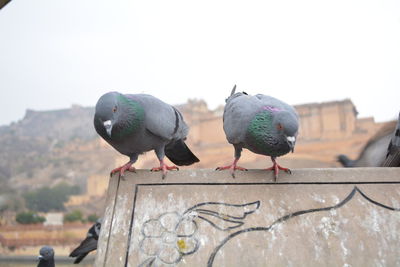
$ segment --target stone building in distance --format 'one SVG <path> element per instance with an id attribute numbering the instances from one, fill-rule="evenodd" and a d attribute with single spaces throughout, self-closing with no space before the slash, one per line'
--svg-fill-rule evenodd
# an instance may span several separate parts
<path id="1" fill-rule="evenodd" d="M 368 134 L 375 133 L 380 124 L 375 124 L 373 117 L 358 119 L 357 116 L 358 113 L 353 103 L 350 99 L 344 99 L 346 100 L 318 103 L 304 104 L 295 106 L 296 109 L 300 117 L 301 140 L 314 141 L 331 140 L 335 140 L 349 138 L 356 134 Z"/>
<path id="2" fill-rule="evenodd" d="M 376 123 L 372 117 L 364 118 L 357 118 L 357 108 L 349 98 L 344 100 L 296 105 L 295 107 L 300 117 L 300 129 L 295 153 L 283 157 L 284 161 L 290 161 L 288 166 L 299 167 L 333 167 L 338 166 L 336 162 L 336 154 L 347 154 L 354 157 L 368 140 L 382 127 L 384 123 Z M 185 104 L 177 107 L 183 114 L 190 127 L 189 142 L 200 155 L 200 167 L 209 168 L 218 164 L 226 164 L 232 160 L 233 151 L 232 146 L 227 143 L 223 129 L 222 123 L 223 105 L 215 110 L 209 110 L 204 100 L 190 100 Z M 241 161 L 249 161 L 251 167 L 266 167 L 265 158 L 244 152 Z"/>
<path id="3" fill-rule="evenodd" d="M 294 106 L 300 117 L 300 129 L 299 140 L 320 142 L 326 140 L 338 140 L 352 137 L 356 134 L 367 135 L 369 136 L 374 133 L 381 127 L 382 123 L 375 123 L 373 117 L 363 118 L 357 118 L 358 113 L 353 103 L 349 98 L 344 100 L 318 103 L 303 104 Z M 213 111 L 209 110 L 204 100 L 189 100 L 186 104 L 178 106 L 184 115 L 185 119 L 190 126 L 190 139 L 196 144 L 213 144 L 226 142 L 222 127 L 222 120 L 223 108 L 222 106 Z"/>

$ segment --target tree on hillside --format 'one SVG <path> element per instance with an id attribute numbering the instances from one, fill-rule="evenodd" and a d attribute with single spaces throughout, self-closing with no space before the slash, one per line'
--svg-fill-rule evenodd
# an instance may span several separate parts
<path id="1" fill-rule="evenodd" d="M 83 222 L 85 221 L 83 217 L 83 213 L 79 210 L 75 210 L 69 213 L 64 216 L 64 221 L 67 222 L 76 222 L 78 221 Z"/>
<path id="2" fill-rule="evenodd" d="M 35 213 L 31 211 L 27 211 L 25 212 L 21 212 L 16 215 L 16 221 L 21 224 L 30 224 L 43 223 L 45 220 L 45 218 L 41 216 L 40 216 Z"/>
<path id="3" fill-rule="evenodd" d="M 28 209 L 35 211 L 47 212 L 52 211 L 65 211 L 64 202 L 68 201 L 68 196 L 78 194 L 80 191 L 78 186 L 72 186 L 65 183 L 61 183 L 51 188 L 47 187 L 43 187 L 35 191 L 24 194 L 24 198 Z"/>

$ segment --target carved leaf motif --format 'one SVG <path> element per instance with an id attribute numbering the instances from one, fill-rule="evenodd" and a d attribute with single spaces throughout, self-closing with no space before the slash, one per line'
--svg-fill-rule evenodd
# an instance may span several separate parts
<path id="1" fill-rule="evenodd" d="M 248 215 L 254 213 L 258 209 L 260 205 L 260 201 L 257 201 L 244 204 L 231 204 L 219 202 L 208 202 L 200 203 L 192 207 L 185 212 L 184 216 L 192 217 L 201 219 L 207 222 L 214 227 L 222 231 L 225 231 L 240 227 L 245 223 L 244 220 Z"/>

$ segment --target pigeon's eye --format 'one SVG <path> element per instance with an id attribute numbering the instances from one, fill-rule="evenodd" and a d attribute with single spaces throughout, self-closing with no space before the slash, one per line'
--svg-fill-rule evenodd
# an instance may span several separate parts
<path id="1" fill-rule="evenodd" d="M 283 128 L 282 124 L 278 123 L 280 124 L 277 124 L 277 129 L 279 130 L 283 130 Z"/>
<path id="2" fill-rule="evenodd" d="M 112 110 L 114 114 L 117 110 L 117 107 L 116 106 L 114 107 L 113 108 Z"/>

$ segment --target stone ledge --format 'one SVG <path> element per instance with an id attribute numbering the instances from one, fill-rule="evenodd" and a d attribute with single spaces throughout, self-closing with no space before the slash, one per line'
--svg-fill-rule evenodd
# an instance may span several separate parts
<path id="1" fill-rule="evenodd" d="M 189 183 L 206 182 L 217 183 L 221 182 L 238 183 L 246 182 L 287 183 L 312 182 L 324 182 L 328 183 L 347 182 L 365 182 L 388 181 L 400 181 L 400 168 L 315 168 L 311 169 L 291 169 L 292 175 L 281 171 L 276 182 L 274 182 L 273 172 L 269 171 L 259 170 L 235 171 L 236 178 L 232 178 L 228 170 L 221 171 L 217 171 L 210 169 L 200 169 L 173 171 L 169 171 L 166 178 L 162 181 L 160 172 L 151 172 L 148 170 L 139 170 L 135 173 L 131 173 L 127 172 L 125 178 L 121 182 L 130 182 L 132 178 L 134 183 L 155 183 L 159 184 L 166 183 Z"/>
<path id="2" fill-rule="evenodd" d="M 292 169 L 292 176 L 282 172 L 274 184 L 272 173 L 260 170 L 238 171 L 234 180 L 227 171 L 201 170 L 195 169 L 168 173 L 166 180 L 161 180 L 161 174 L 142 170 L 128 174 L 123 180 L 114 175 L 110 180 L 104 217 L 95 266 L 156 266 L 162 264 L 182 266 L 229 266 L 324 265 L 341 265 L 348 264 L 356 266 L 376 264 L 399 265 L 398 250 L 400 240 L 400 168 L 364 168 L 338 169 Z"/>

